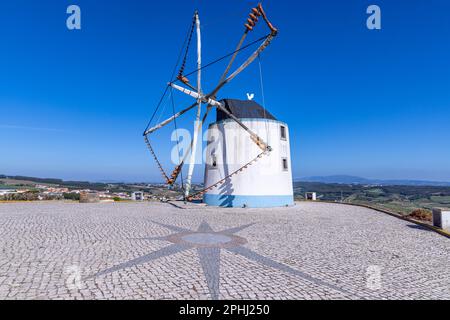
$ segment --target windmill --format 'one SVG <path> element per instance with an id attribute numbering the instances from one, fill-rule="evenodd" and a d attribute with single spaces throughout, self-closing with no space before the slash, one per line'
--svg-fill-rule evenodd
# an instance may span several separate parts
<path id="1" fill-rule="evenodd" d="M 188 163 L 186 183 L 184 191 L 185 200 L 191 201 L 200 197 L 228 182 L 235 176 L 240 174 L 258 161 L 272 152 L 272 147 L 253 129 L 234 112 L 230 108 L 226 100 L 217 99 L 219 91 L 252 64 L 268 46 L 277 35 L 278 31 L 269 20 L 261 4 L 252 9 L 246 22 L 244 32 L 235 50 L 222 58 L 204 66 L 202 64 L 202 46 L 201 27 L 199 13 L 195 12 L 187 41 L 186 52 L 177 77 L 169 82 L 159 104 L 156 109 L 155 114 L 167 92 L 175 90 L 181 92 L 195 100 L 189 107 L 175 113 L 169 118 L 153 126 L 148 125 L 144 133 L 144 139 L 162 174 L 165 181 L 169 186 L 173 186 L 180 175 L 185 164 Z M 209 181 L 203 190 L 196 192 L 192 192 L 192 180 L 198 139 L 199 135 L 208 115 L 212 109 L 216 109 L 218 113 L 230 120 L 244 132 L 246 136 L 259 151 L 255 158 L 245 162 L 231 172 L 227 169 L 227 175 L 221 175 L 217 181 Z M 176 120 L 191 110 L 196 108 L 196 113 L 193 137 L 188 150 L 170 175 L 164 170 L 149 139 L 150 135 Z M 218 83 L 210 93 L 204 93 L 202 86 L 202 70 L 219 61 L 231 57 Z M 194 33 L 196 33 L 197 47 L 197 70 L 185 75 L 186 58 Z M 269 34 L 247 45 L 243 45 L 247 37 L 262 19 L 270 30 Z M 261 42 L 257 49 L 238 67 L 230 73 L 238 53 L 257 42 Z M 189 78 L 193 74 L 197 74 L 196 85 L 192 84 Z M 201 117 L 203 108 L 205 108 L 205 116 Z"/>

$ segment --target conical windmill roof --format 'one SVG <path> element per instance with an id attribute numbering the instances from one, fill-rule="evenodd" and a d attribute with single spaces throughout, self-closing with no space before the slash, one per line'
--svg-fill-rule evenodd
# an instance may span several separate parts
<path id="1" fill-rule="evenodd" d="M 269 112 L 256 102 L 251 100 L 223 99 L 225 100 L 220 101 L 225 104 L 225 108 L 236 117 L 240 119 L 265 119 L 276 120 L 276 118 Z M 231 118 L 225 113 L 219 109 L 218 109 L 217 112 L 217 122 Z"/>

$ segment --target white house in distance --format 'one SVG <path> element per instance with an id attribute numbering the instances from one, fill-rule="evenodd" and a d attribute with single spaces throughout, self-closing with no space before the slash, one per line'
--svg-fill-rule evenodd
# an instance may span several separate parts
<path id="1" fill-rule="evenodd" d="M 289 132 L 287 124 L 279 121 L 261 106 L 253 101 L 246 101 L 227 99 L 222 101 L 228 110 L 245 125 L 267 142 L 272 151 L 236 175 L 232 176 L 223 184 L 207 192 L 202 200 L 208 205 L 226 207 L 274 207 L 289 206 L 294 204 L 290 151 Z M 222 111 L 217 110 L 217 121 L 209 126 L 208 135 L 208 144 L 206 152 L 205 185 L 207 187 L 212 185 L 239 169 L 259 155 L 262 151 L 250 138 L 249 134 L 243 130 L 239 124 Z"/>
<path id="2" fill-rule="evenodd" d="M 137 192 L 133 192 L 131 196 L 132 200 L 135 201 L 144 201 L 144 193 L 139 191 Z"/>
<path id="3" fill-rule="evenodd" d="M 0 196 L 11 194 L 13 194 L 17 193 L 17 190 L 9 189 L 0 189 Z"/>

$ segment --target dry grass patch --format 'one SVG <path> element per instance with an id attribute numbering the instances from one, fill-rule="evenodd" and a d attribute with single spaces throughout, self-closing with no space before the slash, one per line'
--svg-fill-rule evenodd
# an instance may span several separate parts
<path id="1" fill-rule="evenodd" d="M 408 216 L 410 218 L 421 221 L 432 222 L 432 213 L 430 210 L 422 209 L 416 209 L 412 211 Z"/>

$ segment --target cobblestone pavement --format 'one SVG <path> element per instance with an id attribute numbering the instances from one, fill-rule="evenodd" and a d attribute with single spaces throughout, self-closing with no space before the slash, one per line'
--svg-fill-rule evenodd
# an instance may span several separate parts
<path id="1" fill-rule="evenodd" d="M 152 203 L 81 204 L 57 202 L 39 203 L 0 204 L 0 299 L 450 299 L 450 239 L 412 224 L 369 209 L 336 204 L 314 203 L 298 203 L 295 207 L 274 209 L 220 209 L 195 205 Z"/>

